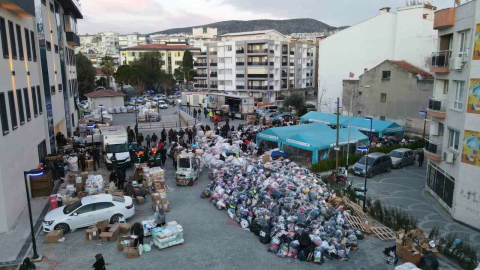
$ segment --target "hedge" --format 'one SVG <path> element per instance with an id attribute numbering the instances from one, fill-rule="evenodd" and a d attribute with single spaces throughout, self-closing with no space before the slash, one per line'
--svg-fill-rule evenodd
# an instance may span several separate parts
<path id="1" fill-rule="evenodd" d="M 397 144 L 391 147 L 385 147 L 373 148 L 370 152 L 370 153 L 379 152 L 388 154 L 389 153 L 394 150 L 401 148 L 406 148 L 410 149 L 415 150 L 419 148 L 424 148 L 425 146 L 425 141 L 422 140 L 422 141 L 415 142 L 405 146 L 406 145 L 403 145 Z"/>

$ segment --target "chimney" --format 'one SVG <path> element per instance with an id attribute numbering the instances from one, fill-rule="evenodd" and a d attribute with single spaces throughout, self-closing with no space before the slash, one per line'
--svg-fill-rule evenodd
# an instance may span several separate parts
<path id="1" fill-rule="evenodd" d="M 367 68 L 364 68 L 364 73 L 365 73 L 369 70 Z"/>
<path id="2" fill-rule="evenodd" d="M 385 13 L 389 13 L 389 12 L 391 8 L 389 7 L 384 7 L 380 9 L 380 15 Z"/>

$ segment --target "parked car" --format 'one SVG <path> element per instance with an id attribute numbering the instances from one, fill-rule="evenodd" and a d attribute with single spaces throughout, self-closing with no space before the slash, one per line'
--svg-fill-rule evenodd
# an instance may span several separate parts
<path id="1" fill-rule="evenodd" d="M 163 100 L 159 100 L 157 103 L 158 108 L 162 109 L 166 109 L 168 108 L 168 104 Z"/>
<path id="2" fill-rule="evenodd" d="M 154 95 L 151 99 L 154 101 L 157 101 L 159 99 L 158 95 Z"/>
<path id="3" fill-rule="evenodd" d="M 392 161 L 392 167 L 395 168 L 400 168 L 404 166 L 414 164 L 415 162 L 415 156 L 416 156 L 413 150 L 406 148 L 400 148 L 390 152 L 388 155 L 391 157 Z"/>
<path id="4" fill-rule="evenodd" d="M 256 115 L 257 114 L 263 113 L 267 111 L 272 110 L 278 111 L 279 110 L 278 106 L 274 105 L 267 105 L 265 106 L 264 106 L 256 110 L 255 111 Z"/>
<path id="5" fill-rule="evenodd" d="M 316 111 L 316 106 L 312 104 L 308 103 L 306 103 L 305 106 L 307 109 L 307 111 Z"/>
<path id="6" fill-rule="evenodd" d="M 270 114 L 273 113 L 278 113 L 278 110 L 274 109 L 266 109 L 268 110 L 263 110 L 260 112 L 256 114 L 261 118 L 265 117 Z"/>
<path id="7" fill-rule="evenodd" d="M 284 113 L 282 113 L 277 115 L 273 117 L 270 118 L 273 120 L 280 120 L 280 118 L 283 118 L 285 121 L 289 121 L 294 118 L 294 114 L 286 112 Z"/>
<path id="8" fill-rule="evenodd" d="M 85 109 L 89 108 L 89 104 L 88 100 L 82 100 L 84 101 L 80 101 L 78 105 L 82 108 Z"/>
<path id="9" fill-rule="evenodd" d="M 116 223 L 123 217 L 127 219 L 133 216 L 135 212 L 135 210 L 132 198 L 127 196 L 115 196 L 107 194 L 102 194 L 100 195 L 94 195 L 85 197 L 72 203 L 72 204 L 57 208 L 49 212 L 45 217 L 43 223 L 43 231 L 47 233 L 53 230 L 63 230 L 65 234 L 71 230 L 93 225 L 102 220 L 108 220 L 112 223 Z"/>
<path id="10" fill-rule="evenodd" d="M 371 153 L 368 157 L 368 163 L 367 170 L 365 170 L 365 166 L 366 156 L 363 156 L 358 162 L 354 164 L 353 169 L 353 173 L 356 175 L 363 176 L 367 175 L 368 178 L 372 178 L 375 175 L 385 171 L 390 173 L 392 165 L 392 160 L 389 155 L 382 153 Z"/>

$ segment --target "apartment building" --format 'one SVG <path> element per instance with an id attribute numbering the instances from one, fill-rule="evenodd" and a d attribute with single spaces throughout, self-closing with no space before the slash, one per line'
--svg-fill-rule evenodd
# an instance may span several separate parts
<path id="1" fill-rule="evenodd" d="M 138 57 L 145 52 L 152 51 L 159 51 L 161 55 L 164 62 L 162 68 L 165 72 L 169 74 L 173 74 L 175 69 L 179 67 L 182 63 L 184 53 L 187 49 L 193 53 L 197 52 L 201 52 L 199 48 L 195 48 L 184 44 L 172 43 L 174 44 L 167 43 L 165 44 L 151 44 L 132 47 L 120 49 L 121 55 L 121 60 L 123 65 L 130 64 Z"/>
<path id="2" fill-rule="evenodd" d="M 132 34 L 120 35 L 118 35 L 118 39 L 119 47 L 122 49 L 126 48 L 131 47 L 139 46 L 148 44 L 148 35 L 143 35 L 136 32 Z"/>
<path id="3" fill-rule="evenodd" d="M 0 233 L 8 231 L 26 206 L 25 189 L 23 179 L 23 172 L 37 167 L 47 154 L 55 151 L 54 132 L 58 130 L 68 134 L 68 127 L 74 128 L 73 119 L 78 119 L 74 104 L 77 93 L 73 46 L 79 42 L 75 28 L 76 19 L 82 17 L 77 1 L 68 1 L 61 2 L 41 0 L 12 0 L 4 1 L 0 0 L 0 47 L 2 54 L 0 58 L 0 122 L 2 129 L 0 159 Z"/>
<path id="4" fill-rule="evenodd" d="M 322 103 L 328 102 L 328 104 L 318 109 L 329 113 L 331 108 L 335 108 L 337 97 L 342 97 L 342 81 L 350 79 L 350 73 L 354 74 L 353 79 L 358 79 L 365 68 L 369 69 L 387 60 L 405 61 L 420 68 L 427 69 L 431 51 L 435 50 L 437 35 L 437 31 L 433 29 L 433 17 L 436 7 L 429 4 L 413 5 L 397 8 L 395 13 L 388 7 L 380 9 L 379 15 L 365 20 L 319 41 L 318 78 L 319 89 L 327 89 L 326 94 L 322 96 L 320 92 L 318 96 L 323 98 Z"/>
<path id="5" fill-rule="evenodd" d="M 221 41 L 205 43 L 200 54 L 194 56 L 195 81 L 194 88 L 198 91 L 206 91 L 214 93 L 231 93 L 235 95 L 253 96 L 257 102 L 274 102 L 281 99 L 292 91 L 308 90 L 314 87 L 315 81 L 316 49 L 314 45 L 297 42 L 292 42 L 284 35 L 274 30 L 258 31 L 226 34 L 221 36 Z"/>
<path id="6" fill-rule="evenodd" d="M 474 0 L 457 7 L 436 11 L 434 21 L 434 29 L 438 30 L 438 46 L 432 56 L 432 65 L 431 70 L 435 75 L 434 89 L 427 110 L 428 116 L 431 120 L 430 124 L 430 136 L 425 148 L 425 156 L 429 159 L 427 171 L 427 181 L 426 188 L 451 215 L 454 219 L 479 229 L 480 225 L 480 201 L 478 197 L 480 193 L 479 177 L 480 173 L 480 156 L 478 155 L 480 134 L 480 1 Z"/>
<path id="7" fill-rule="evenodd" d="M 80 52 L 88 58 L 91 62 L 94 67 L 100 67 L 103 57 L 107 55 L 113 58 L 116 65 L 118 66 L 121 64 L 119 50 L 119 45 L 118 34 L 115 32 L 109 31 L 107 32 L 103 32 L 93 35 L 88 34 L 79 36 L 81 45 L 74 49 L 76 53 Z"/>

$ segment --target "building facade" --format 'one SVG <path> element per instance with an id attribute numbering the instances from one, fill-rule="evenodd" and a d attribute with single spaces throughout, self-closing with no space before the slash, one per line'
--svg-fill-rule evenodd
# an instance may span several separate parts
<path id="1" fill-rule="evenodd" d="M 344 114 L 351 113 L 355 116 L 368 116 L 376 119 L 395 122 L 404 127 L 408 133 L 413 133 L 422 135 L 425 127 L 425 116 L 418 113 L 425 110 L 428 105 L 429 99 L 433 90 L 433 76 L 420 68 L 416 67 L 405 61 L 395 61 L 387 60 L 369 70 L 365 70 L 363 74 L 359 76 L 359 80 L 344 80 L 343 100 Z"/>
<path id="2" fill-rule="evenodd" d="M 55 151 L 54 133 L 55 125 L 67 136 L 67 120 L 71 130 L 76 124 L 77 114 L 75 109 L 76 81 L 73 46 L 78 43 L 75 26 L 76 19 L 82 17 L 77 1 L 61 1 L 32 0 L 26 1 L 16 0 L 0 1 L 0 48 L 2 52 L 0 59 L 0 120 L 2 128 L 0 159 L 0 233 L 5 232 L 12 228 L 27 203 L 23 178 L 23 172 L 36 168 L 46 155 Z"/>
<path id="3" fill-rule="evenodd" d="M 121 60 L 123 65 L 130 64 L 138 57 L 145 52 L 152 51 L 159 51 L 162 57 L 163 63 L 162 69 L 168 74 L 173 74 L 175 69 L 179 67 L 182 63 L 184 53 L 187 49 L 193 53 L 201 50 L 187 45 L 173 43 L 175 44 L 152 44 L 139 46 L 120 49 L 121 53 Z"/>
<path id="4" fill-rule="evenodd" d="M 478 155 L 480 134 L 480 1 L 474 0 L 454 8 L 445 9 L 435 12 L 434 28 L 438 30 L 438 46 L 432 54 L 432 65 L 431 70 L 435 75 L 434 89 L 427 109 L 428 117 L 431 118 L 430 135 L 425 148 L 425 155 L 429 160 L 428 165 L 426 190 L 430 192 L 451 215 L 454 219 L 480 229 L 480 201 L 477 197 L 480 193 L 479 177 L 480 173 L 480 159 Z"/>
<path id="5" fill-rule="evenodd" d="M 319 56 L 318 61 L 319 69 L 318 73 L 319 89 L 323 86 L 327 90 L 324 98 L 328 105 L 322 106 L 321 110 L 327 112 L 333 112 L 337 97 L 342 97 L 342 81 L 349 79 L 350 72 L 354 74 L 353 79 L 357 79 L 362 74 L 364 69 L 374 67 L 386 60 L 404 60 L 418 67 L 427 69 L 430 61 L 431 51 L 435 49 L 437 36 L 437 31 L 433 29 L 433 15 L 436 8 L 427 4 L 397 8 L 397 13 L 390 12 L 390 8 L 382 8 L 379 15 L 347 28 L 319 41 Z"/>
<path id="6" fill-rule="evenodd" d="M 148 35 L 144 35 L 137 33 L 132 33 L 134 34 L 119 35 L 118 38 L 119 47 L 122 49 L 126 48 L 131 47 L 139 46 L 148 44 Z"/>
<path id="7" fill-rule="evenodd" d="M 314 45 L 297 42 L 292 42 L 285 36 L 274 30 L 236 33 L 222 35 L 220 42 L 209 42 L 204 44 L 201 54 L 194 57 L 195 81 L 194 88 L 198 91 L 205 91 L 215 93 L 224 93 L 229 92 L 235 95 L 252 96 L 259 102 L 274 102 L 278 100 L 282 100 L 284 96 L 295 90 L 306 90 L 314 88 L 315 82 L 316 49 Z"/>
<path id="8" fill-rule="evenodd" d="M 76 48 L 75 51 L 76 53 L 80 52 L 86 56 L 91 62 L 94 67 L 100 67 L 102 62 L 102 58 L 107 55 L 113 58 L 117 67 L 121 64 L 120 59 L 118 34 L 114 32 L 110 31 L 108 32 L 103 32 L 93 35 L 88 34 L 79 36 L 81 45 Z"/>

